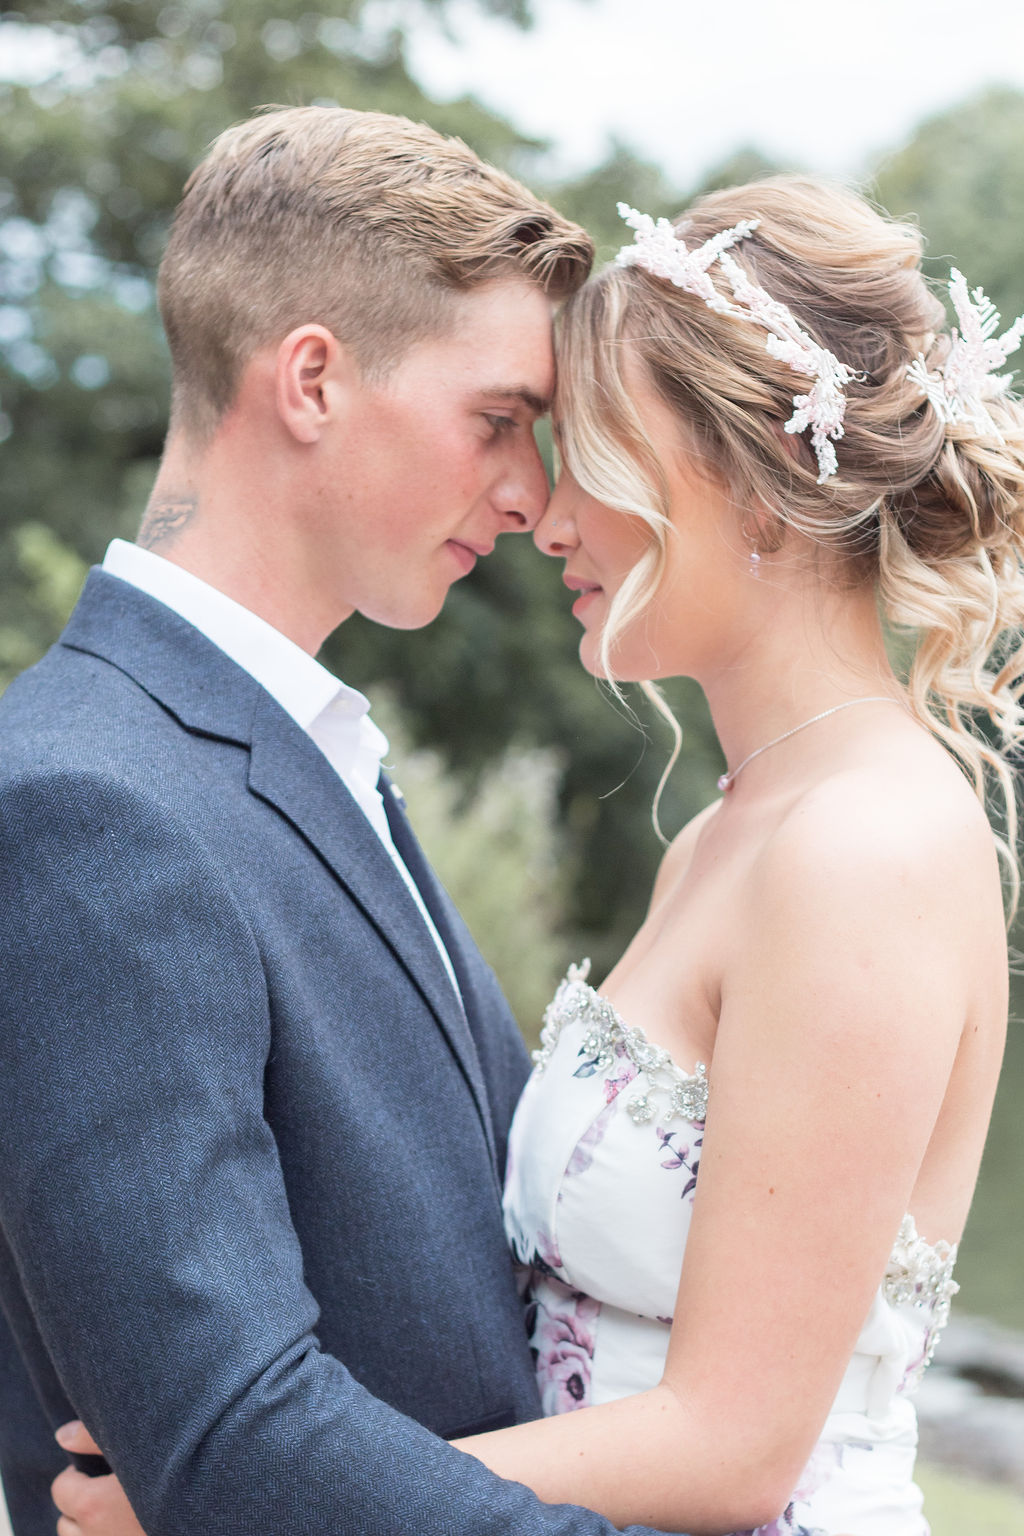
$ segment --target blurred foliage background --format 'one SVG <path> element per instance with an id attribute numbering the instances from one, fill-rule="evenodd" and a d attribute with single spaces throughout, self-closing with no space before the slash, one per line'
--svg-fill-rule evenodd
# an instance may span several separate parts
<path id="1" fill-rule="evenodd" d="M 0 10 L 0 77 L 4 47 L 43 28 L 58 44 L 52 68 L 32 81 L 0 83 L 0 688 L 55 639 L 90 562 L 99 559 L 110 536 L 133 537 L 160 454 L 168 400 L 168 363 L 154 304 L 153 280 L 171 213 L 190 169 L 216 134 L 263 103 L 336 103 L 421 117 L 511 170 L 594 231 L 603 260 L 622 242 L 614 205 L 621 197 L 656 214 L 676 212 L 698 191 L 775 169 L 753 146 L 708 173 L 699 187 L 679 188 L 623 143 L 611 143 L 604 161 L 570 183 L 544 185 L 544 146 L 472 99 L 433 102 L 411 76 L 402 26 L 378 24 L 362 0 L 189 0 L 22 0 L 18 10 Z M 348 681 L 381 697 L 396 770 L 427 845 L 505 984 L 528 1034 L 568 959 L 589 952 L 600 976 L 638 922 L 660 850 L 649 819 L 652 795 L 670 746 L 666 731 L 638 697 L 633 716 L 580 671 L 576 631 L 555 564 L 540 560 L 527 540 L 510 540 L 453 592 L 443 615 L 427 633 L 393 633 L 354 618 L 331 640 L 324 659 Z M 954 259 L 1010 319 L 1024 308 L 1024 93 L 994 88 L 920 125 L 911 141 L 864 172 L 864 185 L 890 212 L 918 217 L 929 238 L 930 271 L 942 277 Z M 1024 1089 L 1024 1041 L 1017 1029 L 961 1276 L 969 1308 L 1024 1326 L 1024 1225 L 1020 1218 L 1020 1134 L 1014 1101 Z M 664 801 L 663 822 L 669 833 L 711 798 L 721 762 L 699 690 L 682 682 L 667 690 L 685 730 L 684 755 Z M 474 0 L 480 10 L 528 27 L 528 0 Z M 445 1 L 409 0 L 404 19 L 445 12 Z"/>
<path id="2" fill-rule="evenodd" d="M 375 28 L 359 0 L 311 10 L 307 0 L 33 0 L 0 21 L 0 41 L 43 27 L 62 42 L 52 75 L 38 84 L 0 83 L 0 428 L 4 486 L 0 531 L 0 684 L 30 663 L 59 631 L 86 564 L 99 558 L 111 535 L 134 536 L 161 450 L 168 398 L 167 358 L 154 305 L 153 280 L 171 214 L 190 170 L 219 131 L 264 102 L 335 102 L 422 117 L 533 184 L 545 147 L 471 99 L 441 104 L 428 100 L 409 73 L 402 30 Z M 663 724 L 632 718 L 581 673 L 576 660 L 577 631 L 554 563 L 540 561 L 527 540 L 505 540 L 471 580 L 459 584 L 429 637 L 389 632 L 357 619 L 345 624 L 329 645 L 325 660 L 358 687 L 389 686 L 413 745 L 430 745 L 451 763 L 469 804 L 479 779 L 512 743 L 553 751 L 559 764 L 557 794 L 546 769 L 535 774 L 537 814 L 557 822 L 563 859 L 559 925 L 558 962 L 537 924 L 525 965 L 539 980 L 524 985 L 521 964 L 506 975 L 520 1017 L 529 1022 L 567 952 L 591 950 L 598 970 L 610 963 L 643 903 L 659 847 L 650 825 L 650 806 L 669 740 Z M 593 230 L 608 255 L 621 243 L 614 202 L 625 195 L 660 213 L 679 207 L 684 195 L 622 145 L 611 145 L 606 162 L 570 186 L 539 188 Z M 711 796 L 718 756 L 698 691 L 681 685 L 673 691 L 688 725 L 688 767 L 676 777 L 664 811 L 666 828 L 676 827 Z M 520 0 L 478 0 L 479 8 L 525 26 L 529 15 Z M 422 0 L 422 11 L 444 11 L 443 0 Z"/>

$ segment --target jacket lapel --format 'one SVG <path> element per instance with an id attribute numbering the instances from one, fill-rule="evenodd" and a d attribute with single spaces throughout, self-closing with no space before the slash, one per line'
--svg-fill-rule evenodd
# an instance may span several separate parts
<path id="1" fill-rule="evenodd" d="M 58 644 L 100 657 L 128 676 L 190 731 L 248 746 L 256 697 L 264 692 L 256 682 L 193 626 L 166 605 L 100 569 L 94 567 Z"/>
<path id="2" fill-rule="evenodd" d="M 462 924 L 454 925 L 450 919 L 451 902 L 426 858 L 406 816 L 404 798 L 383 772 L 379 785 L 394 843 L 417 886 L 451 961 L 457 979 L 464 1010 L 460 1016 L 469 1052 L 476 1067 L 479 1079 L 478 1094 L 485 1107 L 485 1127 L 492 1156 L 496 1156 L 491 1108 L 472 1032 L 488 1028 L 486 1018 L 482 1016 L 477 985 L 466 952 L 465 941 L 457 929 L 465 930 Z"/>
<path id="3" fill-rule="evenodd" d="M 253 718 L 249 782 L 250 790 L 269 803 L 294 826 L 312 846 L 383 937 L 432 1010 L 474 1098 L 488 1145 L 494 1157 L 493 1133 L 485 1084 L 460 999 L 456 996 L 436 946 L 411 895 L 372 826 L 318 748 L 284 713 L 263 690 Z M 415 869 L 409 870 L 423 891 Z M 457 977 L 460 969 L 452 956 Z"/>
<path id="4" fill-rule="evenodd" d="M 451 960 L 466 1010 L 470 1012 L 476 996 L 476 987 L 468 965 L 464 947 L 449 918 L 448 900 L 414 833 L 406 814 L 404 797 L 383 771 L 378 783 L 394 843 L 417 886 Z"/>
<path id="5" fill-rule="evenodd" d="M 461 1006 L 424 920 L 391 858 L 365 816 L 317 746 L 265 690 L 193 626 L 163 604 L 109 574 L 93 570 L 60 644 L 97 655 L 128 675 L 191 731 L 249 747 L 249 790 L 284 816 L 301 834 L 376 928 L 430 1007 L 472 1094 L 492 1157 L 495 1148 L 487 1095 L 477 1053 Z M 461 984 L 465 970 L 458 944 L 450 943 L 432 875 L 403 817 L 408 842 L 414 845 L 418 867 L 409 868 L 449 950 Z M 384 793 L 392 826 L 392 795 Z"/>

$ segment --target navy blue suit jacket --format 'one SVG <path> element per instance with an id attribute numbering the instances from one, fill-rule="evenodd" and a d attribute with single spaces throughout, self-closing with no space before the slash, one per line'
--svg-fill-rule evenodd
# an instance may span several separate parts
<path id="1" fill-rule="evenodd" d="M 539 1410 L 521 1311 L 501 1225 L 499 1195 L 508 1123 L 527 1070 L 525 1051 L 493 977 L 424 861 L 396 803 L 388 805 L 395 836 L 447 943 L 466 1004 L 463 1017 L 423 920 L 378 838 L 316 746 L 257 683 L 173 611 L 107 574 L 93 572 L 61 642 L 0 699 L 0 1301 L 0 1464 L 17 1536 L 51 1536 L 55 1516 L 46 1485 L 63 1463 L 51 1429 L 79 1415 L 105 1447 L 150 1536 L 309 1536 L 315 1530 L 357 1536 L 599 1535 L 612 1529 L 589 1511 L 545 1505 L 448 1447 L 442 1439 L 535 1416 Z"/>

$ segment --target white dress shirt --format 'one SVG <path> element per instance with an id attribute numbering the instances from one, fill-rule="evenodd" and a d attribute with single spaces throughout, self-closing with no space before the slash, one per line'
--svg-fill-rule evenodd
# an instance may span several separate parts
<path id="1" fill-rule="evenodd" d="M 315 742 L 365 814 L 409 890 L 438 949 L 457 998 L 461 999 L 451 960 L 417 887 L 393 841 L 378 783 L 382 761 L 388 751 L 388 740 L 370 718 L 366 696 L 342 683 L 310 655 L 260 617 L 179 566 L 135 544 L 115 538 L 108 548 L 101 568 L 163 603 L 192 625 L 258 682 Z"/>

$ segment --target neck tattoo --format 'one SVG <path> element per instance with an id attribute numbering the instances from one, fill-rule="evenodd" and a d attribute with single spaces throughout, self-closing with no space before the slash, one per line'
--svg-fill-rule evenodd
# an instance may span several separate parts
<path id="1" fill-rule="evenodd" d="M 175 538 L 194 518 L 198 509 L 198 496 L 191 492 L 154 495 L 147 506 L 136 541 L 144 549 L 155 550 L 157 546 Z"/>
<path id="2" fill-rule="evenodd" d="M 737 777 L 753 759 L 801 731 L 842 710 L 859 705 L 875 702 L 883 702 L 902 705 L 902 701 L 886 694 L 885 696 L 870 696 L 846 701 L 823 711 L 785 732 L 756 749 L 740 762 L 736 768 L 721 775 L 717 781 L 717 788 L 724 793 L 731 789 Z"/>

